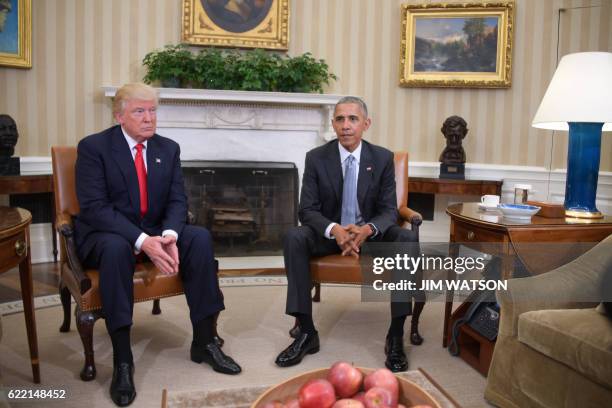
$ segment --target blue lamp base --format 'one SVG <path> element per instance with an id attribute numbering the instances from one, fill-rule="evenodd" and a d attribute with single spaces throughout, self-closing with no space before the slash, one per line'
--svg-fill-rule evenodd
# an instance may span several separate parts
<path id="1" fill-rule="evenodd" d="M 568 158 L 565 199 L 564 205 L 566 216 L 582 218 L 603 218 L 602 213 L 597 209 L 595 204 L 600 160 L 602 123 L 591 123 L 569 122 L 569 135 Z"/>

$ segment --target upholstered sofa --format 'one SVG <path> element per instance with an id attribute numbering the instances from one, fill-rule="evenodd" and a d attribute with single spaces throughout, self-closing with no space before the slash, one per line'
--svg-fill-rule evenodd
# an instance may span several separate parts
<path id="1" fill-rule="evenodd" d="M 612 407 L 612 321 L 604 314 L 602 305 L 597 306 L 601 293 L 601 275 L 612 266 L 612 235 L 575 260 L 550 272 L 531 277 L 509 280 L 507 291 L 498 291 L 497 296 L 502 311 L 499 332 L 487 381 L 485 397 L 492 404 L 502 407 Z"/>

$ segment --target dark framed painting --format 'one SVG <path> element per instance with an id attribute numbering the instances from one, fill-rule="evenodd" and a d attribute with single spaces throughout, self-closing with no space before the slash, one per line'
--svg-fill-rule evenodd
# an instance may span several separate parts
<path id="1" fill-rule="evenodd" d="M 4 66 L 22 68 L 31 68 L 31 0 L 0 0 L 0 66 Z"/>
<path id="2" fill-rule="evenodd" d="M 514 7 L 514 0 L 501 2 L 477 3 L 402 4 L 401 20 L 402 28 L 400 47 L 400 85 L 408 87 L 441 87 L 506 88 L 511 86 L 511 71 Z"/>
<path id="3" fill-rule="evenodd" d="M 255 48 L 287 50 L 289 38 L 289 0 L 183 0 L 183 10 L 182 41 L 189 44 L 225 47 Z"/>

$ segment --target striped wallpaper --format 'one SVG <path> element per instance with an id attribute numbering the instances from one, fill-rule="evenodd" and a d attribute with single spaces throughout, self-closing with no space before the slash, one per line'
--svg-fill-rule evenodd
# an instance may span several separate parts
<path id="1" fill-rule="evenodd" d="M 515 31 L 511 88 L 498 90 L 403 88 L 398 87 L 400 7 L 407 0 L 290 0 L 290 55 L 311 51 L 316 58 L 324 58 L 340 79 L 327 90 L 331 93 L 362 95 L 368 103 L 374 123 L 365 137 L 390 148 L 408 150 L 415 161 L 436 161 L 444 146 L 444 139 L 439 129 L 445 118 L 454 114 L 465 117 L 470 131 L 464 142 L 468 163 L 551 167 L 564 168 L 568 135 L 530 128 L 530 123 L 556 66 L 558 34 L 559 29 L 559 56 L 570 52 L 591 50 L 612 51 L 612 0 L 516 0 Z M 109 105 L 102 95 L 101 85 L 116 85 L 141 79 L 143 74 L 140 62 L 146 53 L 165 44 L 178 42 L 180 37 L 181 0 L 32 0 L 33 44 L 33 69 L 23 70 L 0 67 L 0 113 L 8 113 L 16 119 L 20 133 L 17 154 L 21 156 L 49 156 L 49 145 L 74 144 L 84 136 L 107 127 L 112 123 Z M 601 170 L 612 171 L 612 135 L 605 135 L 603 141 Z M 568 9 L 559 14 L 559 8 Z"/>

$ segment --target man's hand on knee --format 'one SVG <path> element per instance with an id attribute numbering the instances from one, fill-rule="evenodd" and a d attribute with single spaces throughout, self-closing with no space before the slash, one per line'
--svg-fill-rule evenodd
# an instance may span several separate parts
<path id="1" fill-rule="evenodd" d="M 164 238 L 157 236 L 149 236 L 143 241 L 141 248 L 156 266 L 163 274 L 170 275 L 176 273 L 178 270 L 178 264 L 175 263 L 172 257 L 168 254 L 164 248 Z"/>
<path id="2" fill-rule="evenodd" d="M 330 232 L 334 237 L 338 246 L 341 248 L 343 256 L 349 256 L 359 257 L 359 248 L 354 242 L 354 236 L 348 231 L 347 227 L 344 227 L 338 224 L 336 224 Z"/>
<path id="3" fill-rule="evenodd" d="M 358 254 L 361 246 L 367 239 L 370 235 L 371 236 L 374 232 L 369 224 L 365 224 L 361 226 L 358 226 L 354 224 L 347 225 L 348 232 L 353 236 L 353 242 L 357 249 Z"/>
<path id="4" fill-rule="evenodd" d="M 178 273 L 179 269 L 179 255 L 178 248 L 176 244 L 176 238 L 172 235 L 167 235 L 162 237 L 162 246 L 165 251 L 173 259 L 175 268 L 173 273 Z"/>

